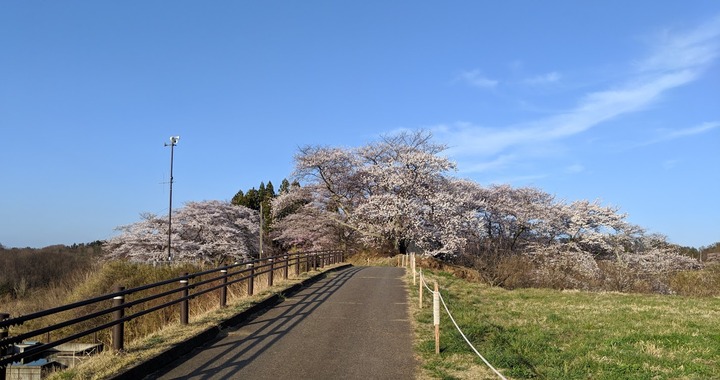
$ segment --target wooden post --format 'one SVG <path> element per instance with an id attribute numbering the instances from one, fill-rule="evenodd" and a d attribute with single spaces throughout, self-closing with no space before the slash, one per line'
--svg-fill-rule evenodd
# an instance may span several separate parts
<path id="1" fill-rule="evenodd" d="M 8 338 L 9 334 L 9 327 L 0 328 L 0 339 Z M 0 369 L 0 380 L 6 380 L 6 367 L 2 366 Z M 0 321 L 10 318 L 10 314 L 6 313 L 0 313 Z M 0 350 L 0 357 L 4 357 L 5 355 L 9 353 L 10 348 L 7 348 L 8 352 L 4 350 Z"/>
<path id="2" fill-rule="evenodd" d="M 413 285 L 417 284 L 416 283 L 416 276 L 415 269 L 416 271 L 415 264 L 415 255 L 413 252 L 411 255 L 411 269 L 413 273 Z"/>
<path id="3" fill-rule="evenodd" d="M 285 254 L 284 259 L 283 278 L 285 280 L 287 280 L 289 276 L 289 256 Z"/>
<path id="4" fill-rule="evenodd" d="M 9 327 L 2 327 L 4 328 L 0 328 L 0 340 L 1 340 L 8 337 L 9 335 Z M 10 318 L 10 314 L 6 313 L 0 313 L 0 321 Z M 5 374 L 4 370 L 6 369 L 2 368 L 2 373 L 0 373 L 0 377 L 1 375 L 3 380 L 5 375 Z M 0 350 L 0 357 L 4 357 L 7 353 Z"/>
<path id="5" fill-rule="evenodd" d="M 440 303 L 439 290 L 437 281 L 434 281 L 433 305 L 433 309 L 435 332 L 435 353 L 438 354 L 440 353 Z"/>
<path id="6" fill-rule="evenodd" d="M 189 323 L 189 301 L 190 300 L 186 299 L 181 302 L 181 309 L 180 318 L 181 324 L 186 325 Z M 183 289 L 181 293 L 181 297 L 188 297 L 189 293 L 189 279 L 180 280 L 180 285 Z M 185 273 L 182 275 L 186 276 L 190 273 Z"/>
<path id="7" fill-rule="evenodd" d="M 246 267 L 250 269 L 250 273 L 248 278 L 247 289 L 247 294 L 248 296 L 252 296 L 254 291 L 254 264 L 250 263 L 246 265 L 248 266 Z"/>
<path id="8" fill-rule="evenodd" d="M 223 277 L 222 279 L 223 287 L 221 288 L 220 299 L 220 307 L 222 308 L 226 307 L 227 301 L 227 285 L 228 279 L 227 275 L 228 271 L 227 269 L 223 269 L 220 271 Z"/>
<path id="9" fill-rule="evenodd" d="M 113 350 L 118 351 L 123 351 L 124 347 L 124 323 L 120 323 L 113 326 L 112 331 Z M 122 308 L 113 312 L 113 320 L 117 321 L 121 320 L 124 316 L 124 308 Z M 120 306 L 124 303 L 124 295 L 123 295 L 113 297 L 113 307 Z M 122 286 L 117 286 L 114 290 L 114 292 L 120 292 L 126 288 Z"/>
<path id="10" fill-rule="evenodd" d="M 423 282 L 422 273 L 420 270 L 419 292 L 419 308 L 422 309 L 423 305 Z"/>
<path id="11" fill-rule="evenodd" d="M 295 254 L 296 259 L 295 264 L 295 276 L 299 276 L 300 272 L 300 261 L 301 259 L 299 254 Z"/>
<path id="12" fill-rule="evenodd" d="M 273 286 L 274 268 L 274 264 L 273 259 L 268 259 L 269 267 L 270 268 L 268 274 L 268 287 L 272 287 Z"/>

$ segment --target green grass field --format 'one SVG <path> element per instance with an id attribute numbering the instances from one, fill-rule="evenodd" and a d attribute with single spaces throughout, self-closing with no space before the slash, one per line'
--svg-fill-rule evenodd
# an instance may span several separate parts
<path id="1" fill-rule="evenodd" d="M 442 272 L 427 272 L 427 277 L 438 281 L 441 293 L 457 322 L 481 354 L 507 378 L 568 379 L 720 379 L 720 299 L 671 296 L 522 289 L 512 291 L 464 281 Z M 441 322 L 441 354 L 436 356 L 432 322 L 432 296 L 425 291 L 424 309 L 418 309 L 418 290 L 410 277 L 412 313 L 414 317 L 417 340 L 416 348 L 422 363 L 422 378 L 471 379 L 497 378 L 469 348 L 443 311 Z"/>

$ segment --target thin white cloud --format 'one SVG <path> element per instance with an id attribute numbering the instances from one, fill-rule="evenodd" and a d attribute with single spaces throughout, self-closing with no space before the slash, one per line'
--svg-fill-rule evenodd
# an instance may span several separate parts
<path id="1" fill-rule="evenodd" d="M 645 72 L 682 70 L 692 68 L 702 68 L 714 60 L 718 55 L 718 49 L 720 33 L 720 14 L 693 30 L 686 33 L 673 33 L 669 31 L 665 31 L 654 38 L 656 47 L 651 55 L 637 63 L 638 70 Z"/>
<path id="2" fill-rule="evenodd" d="M 475 87 L 484 88 L 492 88 L 498 85 L 500 81 L 484 77 L 478 68 L 474 70 L 465 71 L 460 74 L 458 78 L 461 81 Z"/>
<path id="3" fill-rule="evenodd" d="M 555 83 L 561 79 L 561 75 L 558 72 L 554 71 L 549 73 L 548 73 L 528 78 L 523 81 L 525 83 L 531 85 L 543 85 Z"/>
<path id="4" fill-rule="evenodd" d="M 714 121 L 712 122 L 706 122 L 694 127 L 687 128 L 683 129 L 675 130 L 668 131 L 657 137 L 653 139 L 638 145 L 639 146 L 644 146 L 675 140 L 681 138 L 697 135 L 709 132 L 715 129 L 720 128 L 720 121 Z"/>
<path id="5" fill-rule="evenodd" d="M 494 159 L 486 162 L 479 162 L 465 168 L 461 168 L 461 171 L 470 173 L 477 172 L 482 172 L 492 170 L 500 170 L 506 167 L 516 159 L 516 157 L 512 155 L 502 155 Z"/>
<path id="6" fill-rule="evenodd" d="M 662 164 L 663 169 L 667 170 L 671 170 L 678 166 L 678 165 L 680 162 L 679 160 L 675 159 L 668 159 L 670 160 L 665 160 Z"/>
<path id="7" fill-rule="evenodd" d="M 487 127 L 464 123 L 444 125 L 433 128 L 435 135 L 451 147 L 449 154 L 465 166 L 467 171 L 482 172 L 507 167 L 513 163 L 531 157 L 525 152 L 539 145 L 552 143 L 586 131 L 614 118 L 642 110 L 658 101 L 669 91 L 697 80 L 704 69 L 716 60 L 720 51 L 720 16 L 687 33 L 667 34 L 655 43 L 650 54 L 636 63 L 629 79 L 602 90 L 588 93 L 579 99 L 574 107 L 550 117 L 502 127 Z M 717 127 L 716 123 L 709 123 L 692 129 L 674 132 L 665 138 L 678 138 L 686 135 L 706 132 Z M 465 73 L 467 82 L 476 79 L 487 87 L 495 86 L 497 81 L 484 82 L 478 70 Z"/>
<path id="8" fill-rule="evenodd" d="M 566 168 L 566 172 L 569 173 L 573 174 L 580 173 L 584 171 L 585 171 L 585 167 L 583 165 L 579 164 L 575 164 L 571 165 Z"/>
<path id="9" fill-rule="evenodd" d="M 700 134 L 711 131 L 716 128 L 720 127 L 720 122 L 717 121 L 713 122 L 709 122 L 703 123 L 698 126 L 681 130 L 677 130 L 667 134 L 665 137 L 667 139 L 674 139 L 689 136 Z"/>
<path id="10" fill-rule="evenodd" d="M 543 179 L 548 176 L 544 174 L 538 174 L 536 175 L 525 175 L 510 177 L 495 178 L 487 181 L 488 184 L 522 184 L 531 183 L 537 180 Z"/>

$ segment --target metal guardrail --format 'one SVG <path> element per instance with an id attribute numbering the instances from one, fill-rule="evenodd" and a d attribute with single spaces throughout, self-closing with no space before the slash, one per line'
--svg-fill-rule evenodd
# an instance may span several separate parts
<path id="1" fill-rule="evenodd" d="M 284 279 L 288 278 L 290 267 L 294 267 L 295 275 L 300 275 L 301 269 L 305 272 L 344 261 L 344 251 L 315 251 L 286 254 L 229 265 L 205 271 L 190 274 L 186 273 L 182 276 L 129 289 L 117 286 L 113 293 L 21 316 L 13 317 L 6 313 L 0 312 L 0 380 L 4 380 L 6 367 L 11 364 L 36 358 L 53 347 L 93 334 L 99 331 L 112 328 L 112 345 L 114 350 L 119 351 L 124 350 L 124 323 L 150 313 L 180 304 L 180 320 L 182 324 L 189 324 L 189 300 L 218 290 L 220 298 L 219 308 L 226 307 L 228 286 L 246 281 L 248 296 L 253 295 L 256 277 L 266 274 L 268 286 L 272 286 L 276 272 L 280 272 Z M 11 335 L 11 327 L 16 326 L 45 317 L 91 305 L 104 303 L 112 301 L 111 306 L 94 312 L 15 335 Z M 13 346 L 34 337 L 43 336 L 49 337 L 49 333 L 110 314 L 112 319 L 108 322 L 101 321 L 89 328 L 52 341 L 32 347 L 18 353 L 13 352 Z M 158 299 L 179 294 L 172 300 L 125 315 L 127 309 Z M 128 296 L 145 291 L 157 291 L 141 298 L 127 302 Z M 169 284 L 180 284 L 176 288 L 164 290 Z"/>

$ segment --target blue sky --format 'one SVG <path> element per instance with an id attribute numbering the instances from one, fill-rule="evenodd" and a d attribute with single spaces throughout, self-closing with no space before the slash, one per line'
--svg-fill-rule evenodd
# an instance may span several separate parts
<path id="1" fill-rule="evenodd" d="M 269 180 L 277 186 L 293 169 L 292 159 L 299 146 L 310 144 L 352 147 L 362 145 L 392 131 L 423 129 L 432 131 L 437 141 L 449 144 L 448 156 L 460 165 L 457 175 L 483 184 L 500 183 L 538 187 L 565 200 L 598 199 L 629 214 L 629 220 L 682 245 L 703 246 L 720 240 L 720 3 L 713 1 L 492 2 L 358 1 L 190 2 L 0 1 L 0 244 L 15 247 L 79 243 L 112 237 L 116 226 L 136 222 L 141 212 L 168 213 L 169 148 L 162 146 L 172 134 L 182 136 L 175 150 L 173 205 L 195 200 L 230 199 L 236 192 Z"/>

